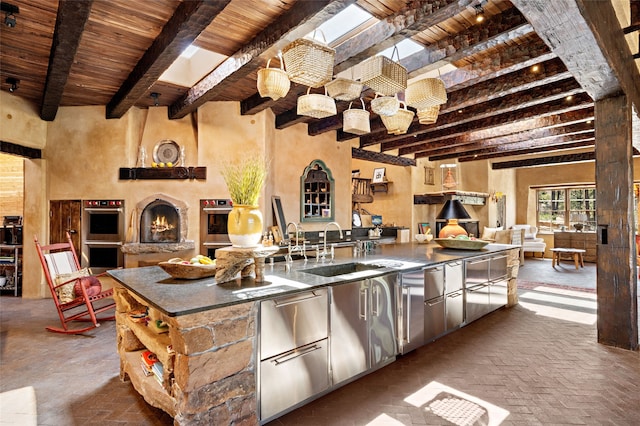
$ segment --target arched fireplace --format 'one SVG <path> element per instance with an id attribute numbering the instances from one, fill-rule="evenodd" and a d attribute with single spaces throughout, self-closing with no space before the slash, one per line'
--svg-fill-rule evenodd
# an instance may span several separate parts
<path id="1" fill-rule="evenodd" d="M 178 208 L 167 201 L 161 199 L 157 199 L 147 205 L 142 212 L 140 220 L 140 243 L 174 243 L 180 241 L 180 213 Z"/>

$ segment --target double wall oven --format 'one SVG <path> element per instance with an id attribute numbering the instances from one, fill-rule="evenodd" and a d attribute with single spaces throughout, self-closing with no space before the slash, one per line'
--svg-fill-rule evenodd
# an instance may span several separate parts
<path id="1" fill-rule="evenodd" d="M 200 201 L 200 243 L 201 253 L 214 259 L 216 249 L 231 246 L 227 229 L 228 216 L 232 208 L 232 201 L 229 199 L 204 199 Z"/>
<path id="2" fill-rule="evenodd" d="M 125 223 L 124 200 L 82 200 L 82 230 L 81 237 L 82 266 L 90 268 L 94 274 L 101 273 L 111 269 L 119 268 L 124 266 L 124 256 L 121 249 L 125 238 Z"/>

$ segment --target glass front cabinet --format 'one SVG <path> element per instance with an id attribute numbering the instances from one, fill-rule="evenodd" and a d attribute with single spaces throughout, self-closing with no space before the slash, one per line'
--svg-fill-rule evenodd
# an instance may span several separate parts
<path id="1" fill-rule="evenodd" d="M 333 221 L 335 213 L 334 199 L 335 195 L 334 182 L 331 172 L 321 160 L 314 160 L 310 165 L 306 167 L 301 178 L 301 222 L 312 222 Z"/>

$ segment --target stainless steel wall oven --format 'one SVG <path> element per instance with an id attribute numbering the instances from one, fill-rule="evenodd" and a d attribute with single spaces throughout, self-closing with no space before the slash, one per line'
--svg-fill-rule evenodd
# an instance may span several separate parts
<path id="1" fill-rule="evenodd" d="M 232 201 L 229 199 L 204 199 L 200 201 L 200 237 L 201 253 L 212 258 L 215 257 L 215 250 L 219 248 L 232 246 L 228 236 L 227 225 L 228 217 L 232 207 Z"/>
<path id="2" fill-rule="evenodd" d="M 91 268 L 93 273 L 100 273 L 110 269 L 115 269 L 124 266 L 124 257 L 121 249 L 125 236 L 125 225 L 124 200 L 82 200 L 82 217 L 81 260 L 82 266 Z"/>

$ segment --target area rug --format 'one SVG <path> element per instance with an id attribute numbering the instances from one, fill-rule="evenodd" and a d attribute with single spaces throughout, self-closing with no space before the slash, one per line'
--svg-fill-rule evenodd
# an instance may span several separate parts
<path id="1" fill-rule="evenodd" d="M 0 393 L 0 426 L 37 426 L 37 412 L 36 397 L 34 388 L 30 386 Z"/>
<path id="2" fill-rule="evenodd" d="M 596 289 L 592 288 L 588 288 L 555 284 L 536 282 L 519 280 L 518 278 L 517 283 L 518 290 L 519 289 L 534 290 L 538 287 L 551 287 L 566 290 L 570 290 L 580 292 L 584 292 L 594 294 L 596 293 Z"/>

